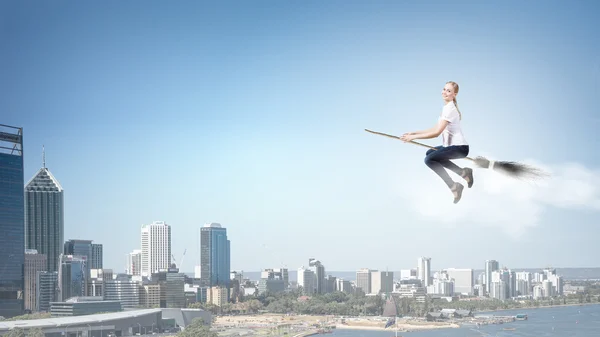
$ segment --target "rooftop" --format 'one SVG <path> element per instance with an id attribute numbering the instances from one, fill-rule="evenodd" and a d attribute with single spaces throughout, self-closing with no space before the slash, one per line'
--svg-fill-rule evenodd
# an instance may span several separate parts
<path id="1" fill-rule="evenodd" d="M 19 327 L 25 329 L 38 328 L 56 328 L 68 325 L 72 326 L 90 324 L 95 324 L 115 320 L 140 317 L 153 314 L 160 313 L 162 309 L 144 309 L 142 310 L 136 310 L 102 314 L 78 316 L 49 318 L 33 320 L 7 321 L 0 321 L 0 331 L 4 331 Z"/>
<path id="2" fill-rule="evenodd" d="M 46 167 L 42 167 L 36 174 L 25 186 L 26 191 L 45 192 L 63 192 L 63 188 L 58 181 Z"/>
<path id="3" fill-rule="evenodd" d="M 88 302 L 92 302 L 103 301 L 103 297 L 101 296 L 81 296 L 79 297 L 73 297 L 69 298 L 65 301 L 63 302 L 70 303 Z M 59 303 L 61 302 L 57 302 L 55 303 Z"/>

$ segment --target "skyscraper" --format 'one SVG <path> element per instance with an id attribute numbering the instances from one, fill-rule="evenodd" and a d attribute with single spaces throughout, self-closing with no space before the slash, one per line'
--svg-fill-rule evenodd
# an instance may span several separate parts
<path id="1" fill-rule="evenodd" d="M 205 224 L 201 229 L 200 234 L 201 248 L 200 246 L 201 276 L 201 284 L 204 286 L 215 286 L 219 285 L 229 287 L 230 281 L 230 242 L 227 238 L 226 228 L 224 228 L 218 223 Z"/>
<path id="2" fill-rule="evenodd" d="M 129 275 L 136 276 L 140 276 L 141 274 L 142 257 L 142 253 L 141 250 L 133 250 L 132 252 L 128 254 L 127 269 L 127 274 Z"/>
<path id="3" fill-rule="evenodd" d="M 369 294 L 371 293 L 372 285 L 372 270 L 365 268 L 361 268 L 363 269 L 359 269 L 356 273 L 356 287 L 362 289 L 362 290 L 365 294 Z"/>
<path id="4" fill-rule="evenodd" d="M 52 272 L 42 271 L 37 273 L 37 287 L 36 289 L 37 311 L 46 311 L 46 312 L 50 310 L 50 303 L 56 301 L 58 297 L 58 272 Z"/>
<path id="5" fill-rule="evenodd" d="M 297 284 L 302 290 L 305 295 L 311 295 L 315 293 L 316 285 L 316 278 L 313 270 L 304 268 L 304 265 L 298 269 L 297 276 Z"/>
<path id="6" fill-rule="evenodd" d="M 37 250 L 39 254 L 43 254 L 47 256 L 47 270 L 51 272 L 58 271 L 59 260 L 60 256 L 63 251 L 64 235 L 64 218 L 63 189 L 58 181 L 47 168 L 45 164 L 45 151 L 43 157 L 43 166 L 25 186 L 25 248 Z"/>
<path id="7" fill-rule="evenodd" d="M 59 288 L 58 301 L 65 301 L 72 297 L 77 297 L 86 296 L 88 283 L 89 279 L 87 269 L 87 261 L 85 256 L 61 255 L 58 276 L 58 284 Z"/>
<path id="8" fill-rule="evenodd" d="M 25 276 L 24 293 L 25 303 L 24 305 L 26 310 L 36 311 L 38 307 L 37 295 L 38 291 L 38 276 L 39 272 L 45 272 L 47 267 L 47 257 L 43 254 L 38 254 L 36 250 L 25 250 Z"/>
<path id="9" fill-rule="evenodd" d="M 485 287 L 487 294 L 491 293 L 492 287 L 492 272 L 499 270 L 499 262 L 495 260 L 486 260 L 485 265 Z"/>
<path id="10" fill-rule="evenodd" d="M 64 255 L 85 256 L 87 261 L 88 265 L 91 260 L 92 256 L 92 240 L 70 239 L 64 243 L 64 252 L 63 250 Z"/>
<path id="11" fill-rule="evenodd" d="M 151 224 L 141 226 L 141 244 L 142 258 L 141 275 L 148 277 L 161 270 L 169 270 L 171 263 L 171 227 L 163 221 L 156 221 Z"/>
<path id="12" fill-rule="evenodd" d="M 102 269 L 103 267 L 103 245 L 101 244 L 92 244 L 92 254 L 90 264 L 90 269 Z"/>
<path id="13" fill-rule="evenodd" d="M 21 315 L 24 311 L 24 301 L 23 297 L 24 283 L 25 236 L 24 229 L 24 201 L 23 188 L 24 182 L 23 159 L 23 133 L 21 128 L 4 125 L 0 125 L 0 315 L 7 318 Z"/>
<path id="14" fill-rule="evenodd" d="M 313 268 L 314 273 L 316 278 L 315 288 L 315 292 L 318 294 L 322 294 L 326 293 L 326 289 L 325 282 L 326 278 L 325 273 L 325 267 L 320 261 L 313 258 L 309 258 L 309 267 Z"/>
<path id="15" fill-rule="evenodd" d="M 427 257 L 419 257 L 418 259 L 417 272 L 418 277 L 422 282 L 422 287 L 426 287 L 432 284 L 431 275 L 431 258 Z"/>

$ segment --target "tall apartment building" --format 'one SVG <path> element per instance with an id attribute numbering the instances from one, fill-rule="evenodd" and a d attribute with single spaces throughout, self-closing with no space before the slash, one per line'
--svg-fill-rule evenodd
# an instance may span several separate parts
<path id="1" fill-rule="evenodd" d="M 326 294 L 326 280 L 325 267 L 320 261 L 310 257 L 309 262 L 309 266 L 313 269 L 315 276 L 315 292 L 319 294 Z"/>
<path id="2" fill-rule="evenodd" d="M 365 268 L 361 268 L 363 269 L 359 269 L 356 273 L 356 287 L 357 289 L 361 289 L 365 294 L 369 294 L 372 293 L 372 273 L 371 275 L 372 270 Z"/>
<path id="3" fill-rule="evenodd" d="M 207 302 L 220 307 L 227 303 L 228 301 L 228 295 L 227 288 L 220 286 L 216 286 L 218 287 L 210 287 L 207 292 Z"/>
<path id="4" fill-rule="evenodd" d="M 103 245 L 101 244 L 96 244 L 92 243 L 92 252 L 90 264 L 90 269 L 102 269 L 103 267 Z"/>
<path id="5" fill-rule="evenodd" d="M 316 293 L 316 279 L 314 271 L 306 268 L 303 266 L 298 269 L 297 276 L 297 283 L 299 287 L 301 287 L 303 294 L 308 295 Z"/>
<path id="6" fill-rule="evenodd" d="M 505 300 L 511 297 L 511 273 L 506 269 L 492 271 L 491 283 L 490 294 L 489 292 L 490 297 L 495 298 L 501 300 Z"/>
<path id="7" fill-rule="evenodd" d="M 25 268 L 24 272 L 25 276 L 24 294 L 25 304 L 25 310 L 37 311 L 38 305 L 37 301 L 38 283 L 38 273 L 47 271 L 47 257 L 43 254 L 38 254 L 36 250 L 25 249 Z"/>
<path id="8" fill-rule="evenodd" d="M 141 241 L 142 261 L 141 275 L 148 277 L 157 272 L 167 270 L 170 268 L 172 255 L 171 250 L 171 226 L 162 221 L 156 221 L 151 224 L 141 226 Z"/>
<path id="9" fill-rule="evenodd" d="M 428 286 L 432 284 L 431 269 L 431 258 L 427 257 L 419 257 L 418 260 L 417 267 L 417 271 L 418 279 L 420 279 L 422 283 L 422 286 L 426 288 Z"/>
<path id="10" fill-rule="evenodd" d="M 491 293 L 492 285 L 492 273 L 499 270 L 499 262 L 495 260 L 486 260 L 485 265 L 485 283 L 486 291 L 487 293 Z"/>
<path id="11" fill-rule="evenodd" d="M 141 276 L 142 262 L 142 251 L 140 250 L 133 250 L 132 252 L 128 254 L 127 269 L 127 274 L 134 276 Z"/>
<path id="12" fill-rule="evenodd" d="M 58 297 L 59 295 L 58 276 L 58 272 L 41 271 L 43 272 L 37 272 L 37 290 L 36 288 L 37 310 L 39 312 L 50 312 L 50 303 L 53 302 L 59 301 Z"/>

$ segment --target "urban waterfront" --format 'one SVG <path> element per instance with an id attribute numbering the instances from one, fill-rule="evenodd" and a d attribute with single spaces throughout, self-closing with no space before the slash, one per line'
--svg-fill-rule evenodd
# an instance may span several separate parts
<path id="1" fill-rule="evenodd" d="M 479 327 L 471 326 L 464 326 L 460 328 L 455 328 L 409 332 L 399 332 L 397 337 L 466 337 L 489 336 L 530 336 L 541 337 L 545 336 L 576 337 L 595 337 L 600 335 L 600 303 L 595 305 L 565 306 L 502 311 L 481 313 L 476 316 L 494 315 L 505 316 L 523 313 L 528 314 L 528 320 L 495 325 L 488 325 Z M 395 337 L 395 330 L 379 331 L 338 329 L 331 333 L 332 337 Z M 503 330 L 508 328 L 516 330 Z"/>

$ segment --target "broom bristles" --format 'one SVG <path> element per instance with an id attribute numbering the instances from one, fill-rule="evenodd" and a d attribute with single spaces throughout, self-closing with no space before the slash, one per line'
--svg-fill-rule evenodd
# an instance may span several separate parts
<path id="1" fill-rule="evenodd" d="M 503 173 L 514 178 L 522 179 L 526 178 L 533 179 L 539 178 L 543 178 L 548 176 L 548 174 L 542 170 L 533 166 L 513 161 L 491 161 L 484 157 L 479 156 L 473 160 L 477 166 L 483 168 L 489 168 L 495 171 Z"/>

